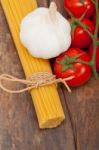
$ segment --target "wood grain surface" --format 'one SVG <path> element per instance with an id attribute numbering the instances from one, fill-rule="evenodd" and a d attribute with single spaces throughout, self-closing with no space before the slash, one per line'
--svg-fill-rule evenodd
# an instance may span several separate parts
<path id="1" fill-rule="evenodd" d="M 10 94 L 3 92 L 0 88 L 0 150 L 99 150 L 99 81 L 95 81 L 93 77 L 87 84 L 78 88 L 72 89 L 72 94 L 68 94 L 66 90 L 62 84 L 58 88 L 63 107 L 66 115 L 66 119 L 63 124 L 59 127 L 54 129 L 42 130 L 39 129 L 37 120 L 36 116 L 30 95 L 26 92 L 21 94 Z M 20 78 L 24 78 L 24 75 L 21 64 L 8 27 L 8 26 L 2 9 L 0 5 L 0 74 L 4 73 L 8 73 L 15 76 Z M 65 11 L 63 5 L 63 0 L 55 0 L 57 4 L 59 10 L 65 17 Z M 38 6 L 44 6 L 48 7 L 50 2 L 46 0 L 38 0 Z M 11 88 L 14 88 L 16 85 L 12 85 L 9 83 L 6 85 Z M 22 87 L 17 83 L 17 88 Z"/>

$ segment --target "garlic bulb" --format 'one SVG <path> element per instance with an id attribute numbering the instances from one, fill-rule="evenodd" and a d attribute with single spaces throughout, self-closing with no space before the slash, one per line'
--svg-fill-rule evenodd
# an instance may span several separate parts
<path id="1" fill-rule="evenodd" d="M 25 47 L 26 47 L 31 55 L 38 58 L 49 59 L 57 56 L 68 49 L 71 43 L 71 28 L 69 22 L 57 11 L 57 7 L 55 3 L 56 2 L 51 2 L 51 4 L 49 8 L 45 8 L 43 7 L 39 8 L 34 11 L 30 13 L 24 18 L 23 18 L 20 29 L 20 37 L 21 41 Z"/>

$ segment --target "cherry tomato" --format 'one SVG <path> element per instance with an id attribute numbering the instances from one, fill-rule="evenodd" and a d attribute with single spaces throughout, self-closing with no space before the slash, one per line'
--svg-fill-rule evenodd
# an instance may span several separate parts
<path id="1" fill-rule="evenodd" d="M 91 75 L 92 70 L 90 66 L 88 64 L 84 64 L 80 62 L 73 62 L 71 63 L 67 61 L 67 59 L 68 57 L 70 62 L 72 58 L 77 57 L 76 59 L 78 60 L 82 60 L 88 62 L 91 60 L 89 55 L 85 52 L 82 50 L 78 48 L 71 48 L 69 49 L 65 52 L 56 58 L 56 59 L 54 63 L 54 72 L 58 78 L 66 78 L 72 76 L 74 76 L 74 78 L 69 81 L 67 81 L 68 85 L 73 87 L 82 85 L 83 84 L 88 81 Z"/>
<path id="2" fill-rule="evenodd" d="M 91 44 L 92 39 L 91 38 L 85 30 L 80 26 L 76 26 L 75 30 L 74 28 L 74 33 L 72 37 L 72 45 L 71 43 L 72 47 L 77 47 L 82 49 L 83 48 L 87 48 L 85 47 L 89 46 L 90 42 Z M 81 22 L 86 25 L 91 33 L 93 34 L 94 32 L 95 27 L 93 22 L 88 19 L 83 19 Z"/>
<path id="3" fill-rule="evenodd" d="M 78 18 L 82 16 L 82 13 L 83 15 L 85 11 L 86 13 L 85 17 L 87 18 L 91 17 L 91 16 L 94 12 L 95 11 L 95 7 L 91 0 L 65 0 L 64 3 L 65 8 L 67 8 L 70 12 L 71 10 L 71 12 L 74 16 Z"/>
<path id="4" fill-rule="evenodd" d="M 99 70 L 99 46 L 97 46 L 96 55 L 96 68 L 98 72 Z M 93 51 L 93 44 L 91 44 L 88 52 L 92 59 Z M 99 37 L 98 40 L 99 42 Z"/>

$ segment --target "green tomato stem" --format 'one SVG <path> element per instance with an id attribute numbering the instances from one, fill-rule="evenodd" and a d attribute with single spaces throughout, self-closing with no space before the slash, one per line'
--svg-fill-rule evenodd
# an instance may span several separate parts
<path id="1" fill-rule="evenodd" d="M 79 26 L 80 25 L 83 29 L 84 27 L 84 29 L 89 35 L 92 39 L 94 38 L 93 34 L 89 31 L 85 24 L 84 24 L 80 21 L 79 20 L 75 20 Z"/>
<path id="2" fill-rule="evenodd" d="M 96 70 L 96 55 L 97 47 L 99 44 L 97 41 L 98 36 L 97 32 L 98 33 L 99 20 L 98 7 L 98 0 L 94 1 L 94 2 L 96 9 L 96 25 L 94 35 L 95 36 L 91 39 L 93 40 L 93 44 L 94 48 L 93 49 L 93 53 L 91 63 L 92 69 L 96 79 L 98 79 L 98 74 Z"/>
<path id="3" fill-rule="evenodd" d="M 83 64 L 90 65 L 92 63 L 81 60 L 75 60 L 74 62 L 82 63 Z"/>

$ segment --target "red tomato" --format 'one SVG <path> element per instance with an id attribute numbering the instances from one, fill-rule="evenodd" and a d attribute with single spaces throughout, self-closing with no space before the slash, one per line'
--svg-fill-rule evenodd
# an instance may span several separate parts
<path id="1" fill-rule="evenodd" d="M 92 41 L 90 36 L 89 36 L 87 32 L 85 32 L 85 31 L 81 26 L 77 26 L 74 30 L 74 33 L 72 39 L 72 44 L 71 45 L 72 47 L 85 48 L 88 46 L 89 46 L 89 45 L 91 42 Z M 93 23 L 93 22 L 88 19 L 83 19 L 82 22 L 84 24 L 88 27 L 89 30 L 93 35 L 95 27 Z"/>
<path id="2" fill-rule="evenodd" d="M 96 11 L 92 16 L 92 20 L 96 25 Z"/>
<path id="3" fill-rule="evenodd" d="M 74 16 L 78 18 L 81 17 L 84 12 L 87 11 L 85 17 L 87 18 L 91 17 L 91 16 L 94 12 L 95 11 L 95 7 L 91 0 L 84 0 L 84 2 L 81 2 L 81 0 L 65 0 L 64 3 L 65 8 L 66 8 L 70 11 L 71 11 Z"/>
<path id="4" fill-rule="evenodd" d="M 96 68 L 98 72 L 99 70 L 99 46 L 97 46 L 96 57 Z M 92 58 L 93 52 L 93 44 L 91 44 L 89 50 L 89 54 Z M 99 42 L 99 37 L 98 40 Z"/>
<path id="5" fill-rule="evenodd" d="M 82 50 L 78 48 L 69 48 L 71 49 L 67 49 L 69 50 L 65 52 L 56 58 L 54 65 L 54 72 L 58 78 L 66 78 L 72 76 L 74 76 L 74 78 L 67 82 L 69 86 L 76 87 L 74 86 L 79 86 L 83 84 L 87 81 L 88 81 L 91 75 L 92 70 L 90 66 L 89 65 L 76 62 L 73 62 L 71 67 L 71 62 L 70 64 L 66 63 L 66 55 L 67 57 L 68 55 L 69 59 L 75 57 L 73 56 L 77 56 L 79 54 L 81 54 L 81 56 L 78 56 L 77 61 L 78 60 L 82 60 L 88 62 L 90 61 L 90 57 L 87 53 Z M 66 69 L 63 68 L 65 67 Z M 65 63 L 62 63 L 63 62 Z"/>

